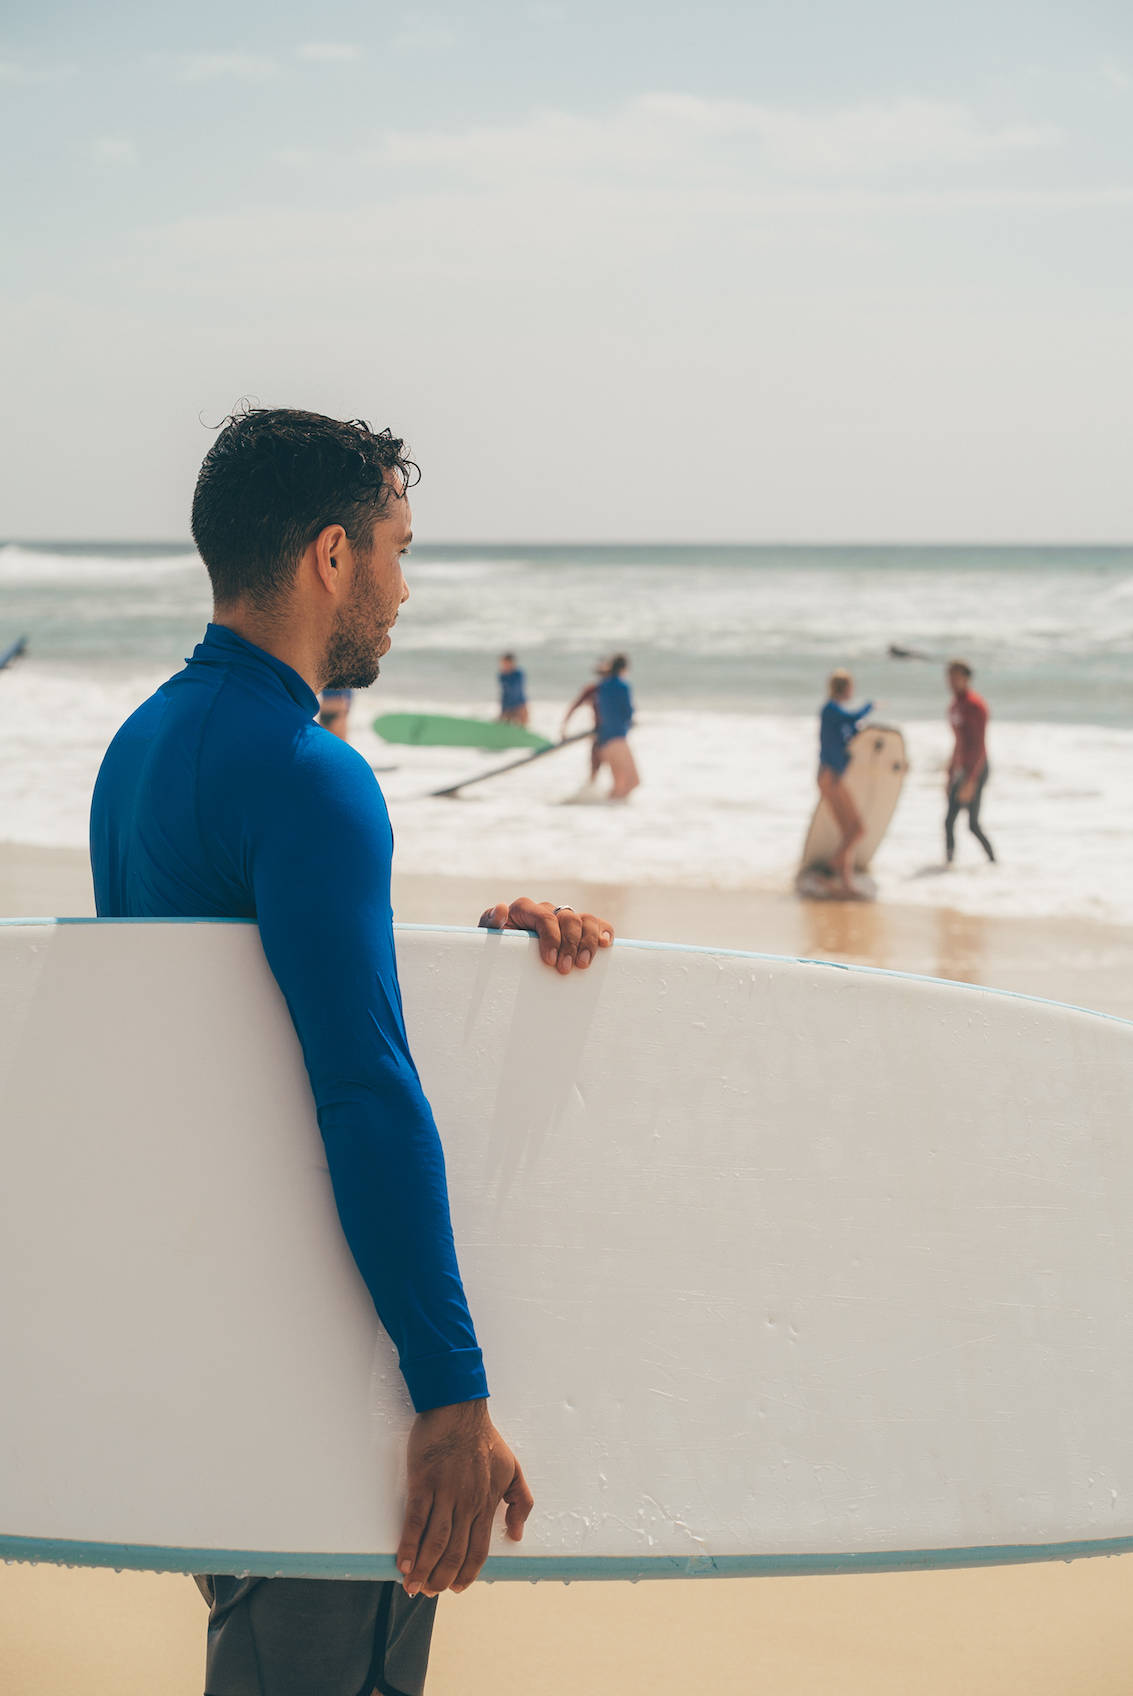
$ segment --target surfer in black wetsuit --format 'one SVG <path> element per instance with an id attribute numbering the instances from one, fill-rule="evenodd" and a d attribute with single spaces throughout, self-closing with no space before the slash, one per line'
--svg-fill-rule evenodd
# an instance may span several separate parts
<path id="1" fill-rule="evenodd" d="M 950 662 L 946 673 L 952 694 L 948 716 L 955 740 L 947 777 L 948 808 L 945 821 L 946 861 L 951 865 L 955 852 L 955 825 L 961 811 L 968 810 L 970 832 L 982 848 L 989 862 L 996 863 L 995 852 L 980 823 L 980 806 L 989 771 L 986 737 L 989 714 L 987 703 L 971 686 L 972 668 L 965 660 L 957 659 Z"/>

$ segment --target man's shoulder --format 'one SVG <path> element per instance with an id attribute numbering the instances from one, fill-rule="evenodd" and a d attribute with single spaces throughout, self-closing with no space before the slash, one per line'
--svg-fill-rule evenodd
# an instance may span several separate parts
<path id="1" fill-rule="evenodd" d="M 109 743 L 107 752 L 122 751 L 129 743 L 151 738 L 163 721 L 167 706 L 166 686 L 162 685 L 157 691 L 137 706 L 121 724 Z"/>
<path id="2" fill-rule="evenodd" d="M 215 752 L 222 746 L 230 769 L 242 769 L 304 794 L 367 792 L 378 787 L 371 766 L 350 744 L 311 719 L 276 719 L 251 720 L 232 735 L 229 726 L 219 717 L 210 727 L 209 738 Z"/>
<path id="3" fill-rule="evenodd" d="M 316 782 L 329 784 L 347 790 L 360 787 L 366 791 L 378 790 L 377 781 L 372 768 L 362 754 L 347 741 L 313 721 L 303 725 L 291 739 L 290 758 L 296 770 Z"/>
<path id="4" fill-rule="evenodd" d="M 355 748 L 313 722 L 293 726 L 289 736 L 250 737 L 246 743 L 204 760 L 200 800 L 203 813 L 225 835 L 235 834 L 254 853 L 282 845 L 286 861 L 300 864 L 307 852 L 358 855 L 378 866 L 392 855 L 392 832 L 384 798 L 372 769 Z"/>
<path id="5" fill-rule="evenodd" d="M 228 802 L 236 801 L 242 811 L 276 801 L 281 809 L 297 811 L 304 807 L 322 807 L 337 799 L 355 802 L 378 788 L 368 763 L 350 745 L 296 708 L 281 711 L 276 702 L 266 711 L 255 691 L 242 689 L 239 678 L 225 678 L 211 700 L 184 704 L 184 722 L 174 733 L 192 727 L 199 740 L 199 778 L 205 792 L 219 787 Z M 175 707 L 170 719 L 180 716 Z"/>
<path id="6" fill-rule="evenodd" d="M 166 705 L 162 689 L 158 691 L 134 710 L 115 732 L 102 757 L 93 792 L 92 806 L 94 817 L 114 805 L 121 794 L 123 785 L 133 785 L 162 724 Z"/>

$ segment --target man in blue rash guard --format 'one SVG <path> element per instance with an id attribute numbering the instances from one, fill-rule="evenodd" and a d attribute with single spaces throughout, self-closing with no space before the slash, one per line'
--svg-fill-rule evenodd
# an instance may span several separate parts
<path id="1" fill-rule="evenodd" d="M 853 848 L 865 832 L 861 817 L 843 778 L 850 761 L 849 744 L 864 719 L 872 709 L 873 702 L 852 710 L 844 704 L 853 694 L 853 679 L 847 671 L 839 670 L 831 674 L 829 681 L 829 697 L 822 710 L 820 718 L 820 761 L 817 780 L 820 793 L 827 801 L 841 832 L 842 839 L 834 861 L 834 870 L 843 893 L 849 898 L 859 898 L 860 894 L 853 882 L 852 871 Z"/>
<path id="2" fill-rule="evenodd" d="M 412 533 L 407 488 L 416 468 L 391 433 L 295 411 L 250 409 L 229 420 L 204 460 L 193 503 L 193 535 L 214 587 L 215 617 L 187 664 L 121 726 L 102 763 L 91 809 L 91 853 L 98 913 L 105 917 L 222 917 L 254 919 L 302 1044 L 344 1233 L 398 1354 L 417 1416 L 409 1439 L 407 1512 L 397 1558 L 402 1584 L 212 1577 L 198 1580 L 211 1604 L 205 1696 L 419 1696 L 424 1682 L 436 1595 L 468 1588 L 487 1555 L 494 1511 L 504 1500 L 509 1535 L 519 1538 L 533 1501 L 518 1462 L 487 1416 L 487 1380 L 455 1257 L 440 1141 L 406 1041 L 389 907 L 392 837 L 384 800 L 370 766 L 349 745 L 314 722 L 318 690 L 366 687 L 374 681 L 407 589 L 401 567 Z M 488 908 L 481 925 L 536 931 L 544 963 L 563 973 L 586 966 L 613 935 L 603 920 L 526 899 Z"/>

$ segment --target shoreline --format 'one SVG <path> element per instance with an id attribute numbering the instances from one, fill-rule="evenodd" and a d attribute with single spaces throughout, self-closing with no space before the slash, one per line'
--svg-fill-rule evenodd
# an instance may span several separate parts
<path id="1" fill-rule="evenodd" d="M 994 917 L 943 907 L 802 901 L 789 892 L 757 885 L 730 889 L 538 878 L 501 872 L 486 876 L 446 876 L 394 871 L 393 909 L 397 922 L 473 925 L 490 902 L 527 893 L 602 914 L 621 937 L 863 965 L 1016 992 L 1133 1019 L 1133 927 L 1079 918 Z M 94 916 L 86 851 L 0 843 L 0 917 Z"/>
<path id="2" fill-rule="evenodd" d="M 1133 927 L 1069 918 L 988 917 L 945 908 L 920 908 L 886 903 L 805 901 L 788 892 L 757 887 L 724 890 L 657 885 L 602 884 L 567 878 L 554 880 L 554 900 L 599 913 L 627 940 L 670 942 L 872 967 L 1026 994 L 1133 1019 Z M 541 885 L 528 889 L 534 880 L 500 875 L 490 879 L 394 874 L 394 910 L 399 922 L 473 925 L 493 895 L 542 894 Z"/>

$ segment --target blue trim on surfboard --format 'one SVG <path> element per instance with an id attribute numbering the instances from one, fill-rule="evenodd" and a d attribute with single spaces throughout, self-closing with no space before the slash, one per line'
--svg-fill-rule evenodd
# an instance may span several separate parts
<path id="1" fill-rule="evenodd" d="M 776 1576 L 818 1576 L 960 1569 L 1056 1562 L 1133 1553 L 1133 1536 L 1042 1544 L 998 1545 L 929 1549 L 725 1556 L 498 1557 L 487 1560 L 480 1581 L 581 1582 Z M 0 1536 L 0 1561 L 177 1573 L 208 1572 L 244 1576 L 400 1580 L 393 1555 L 243 1550 Z"/>
<path id="2" fill-rule="evenodd" d="M 249 918 L 206 916 L 171 916 L 159 918 L 128 916 L 112 918 L 101 918 L 86 916 L 31 916 L 27 917 L 0 918 L 0 927 L 17 926 L 51 926 L 192 925 L 215 925 L 256 926 L 257 920 Z"/>
<path id="3" fill-rule="evenodd" d="M 1133 1025 L 1133 1020 L 1111 1013 L 1017 991 L 858 964 L 803 956 L 786 956 L 728 948 L 625 938 L 615 940 L 614 947 L 651 951 L 750 960 L 769 964 L 818 966 L 854 974 L 929 985 L 996 996 L 1082 1014 L 1128 1026 Z M 32 916 L 0 919 L 0 927 L 46 925 L 162 925 L 209 924 L 256 925 L 255 919 L 216 917 L 113 918 Z M 395 933 L 429 933 L 528 939 L 535 933 L 493 931 L 482 927 L 395 922 Z"/>

